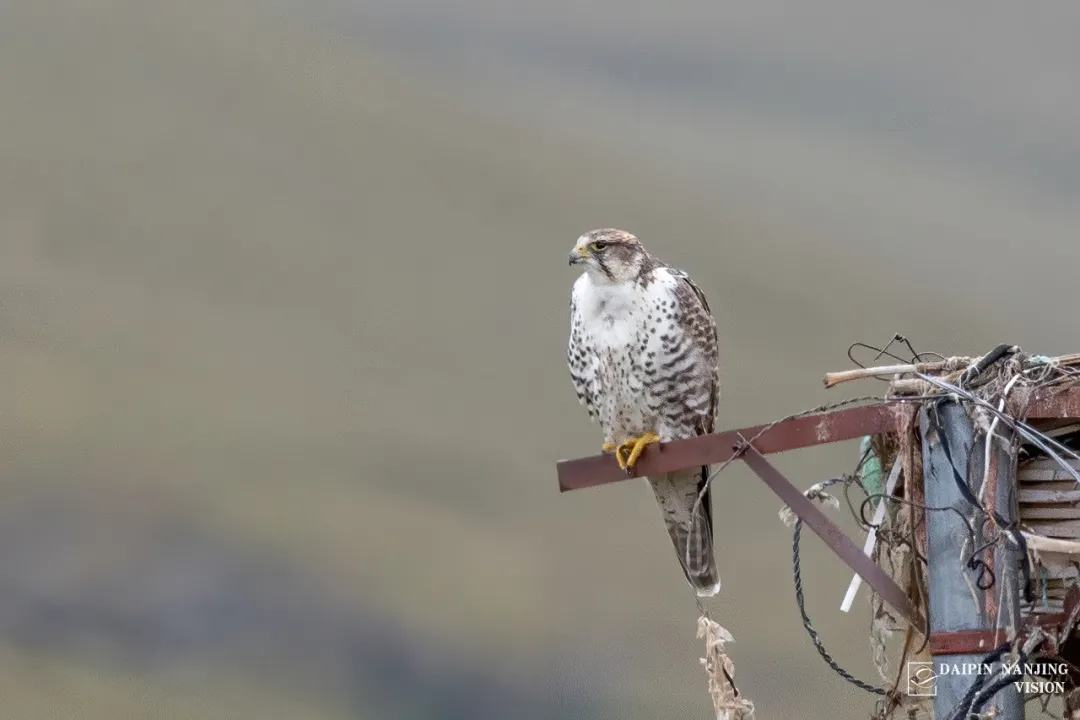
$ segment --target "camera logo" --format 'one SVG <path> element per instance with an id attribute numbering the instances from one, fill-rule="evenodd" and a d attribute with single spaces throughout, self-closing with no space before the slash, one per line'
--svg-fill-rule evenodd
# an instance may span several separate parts
<path id="1" fill-rule="evenodd" d="M 912 661 L 907 663 L 907 695 L 915 697 L 936 697 L 936 682 L 937 674 L 933 666 L 933 662 Z"/>

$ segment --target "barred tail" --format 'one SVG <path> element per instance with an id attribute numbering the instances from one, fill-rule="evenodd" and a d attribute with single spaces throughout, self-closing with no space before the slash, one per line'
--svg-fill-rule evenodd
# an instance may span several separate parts
<path id="1" fill-rule="evenodd" d="M 700 471 L 682 471 L 648 479 L 653 489 L 668 531 L 686 578 L 699 597 L 712 597 L 720 591 L 721 583 L 714 555 L 713 542 L 711 491 L 707 490 L 698 501 L 708 475 L 708 467 L 704 466 Z"/>

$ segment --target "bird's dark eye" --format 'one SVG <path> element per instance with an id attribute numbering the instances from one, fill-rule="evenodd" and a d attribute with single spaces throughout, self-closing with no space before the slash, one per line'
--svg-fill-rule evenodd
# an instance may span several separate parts
<path id="1" fill-rule="evenodd" d="M 603 250 L 607 247 L 607 243 L 602 241 L 593 242 L 590 246 L 590 249 L 595 252 L 598 252 Z"/>

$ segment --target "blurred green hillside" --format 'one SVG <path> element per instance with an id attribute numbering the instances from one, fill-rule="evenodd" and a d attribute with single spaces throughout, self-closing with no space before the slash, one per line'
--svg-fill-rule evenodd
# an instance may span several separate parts
<path id="1" fill-rule="evenodd" d="M 820 390 L 821 373 L 846 366 L 846 344 L 906 331 L 927 348 L 977 352 L 996 342 L 1040 337 L 998 337 L 992 320 L 972 317 L 961 288 L 954 307 L 916 293 L 869 251 L 822 253 L 814 243 L 826 234 L 775 209 L 722 200 L 695 180 L 601 143 L 592 144 L 455 90 L 436 72 L 370 47 L 334 26 L 253 3 L 65 1 L 6 5 L 0 31 L 0 293 L 1 382 L 0 651 L 6 718 L 636 718 L 708 716 L 694 608 L 648 492 L 637 483 L 559 496 L 555 460 L 597 452 L 601 438 L 577 405 L 563 368 L 569 286 L 564 255 L 580 232 L 609 224 L 633 230 L 663 258 L 689 269 L 711 298 L 725 334 L 723 426 L 745 426 L 845 396 Z M 725 590 L 713 615 L 734 633 L 738 683 L 764 716 L 838 717 L 865 713 L 870 705 L 819 662 L 798 621 L 791 590 L 789 533 L 776 518 L 779 502 L 740 467 L 720 477 L 715 512 Z M 847 618 L 836 611 L 850 574 L 814 540 L 806 540 L 804 562 L 811 613 L 838 660 L 867 678 L 864 609 Z M 852 465 L 855 447 L 802 452 L 777 462 L 804 486 Z"/>

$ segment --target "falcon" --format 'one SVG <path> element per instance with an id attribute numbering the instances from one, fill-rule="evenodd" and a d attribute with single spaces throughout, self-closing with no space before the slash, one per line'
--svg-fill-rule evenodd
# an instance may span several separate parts
<path id="1" fill-rule="evenodd" d="M 570 253 L 569 264 L 583 270 L 572 289 L 570 330 L 567 357 L 570 375 L 579 400 L 604 433 L 603 452 L 613 453 L 621 468 L 631 473 L 645 446 L 712 433 L 720 395 L 717 328 L 706 298 L 685 272 L 667 265 L 649 253 L 634 235 L 618 229 L 597 229 L 580 236 Z M 711 499 L 707 484 L 709 466 L 647 477 L 688 582 L 700 597 L 713 597 L 721 587 L 714 556 Z"/>

